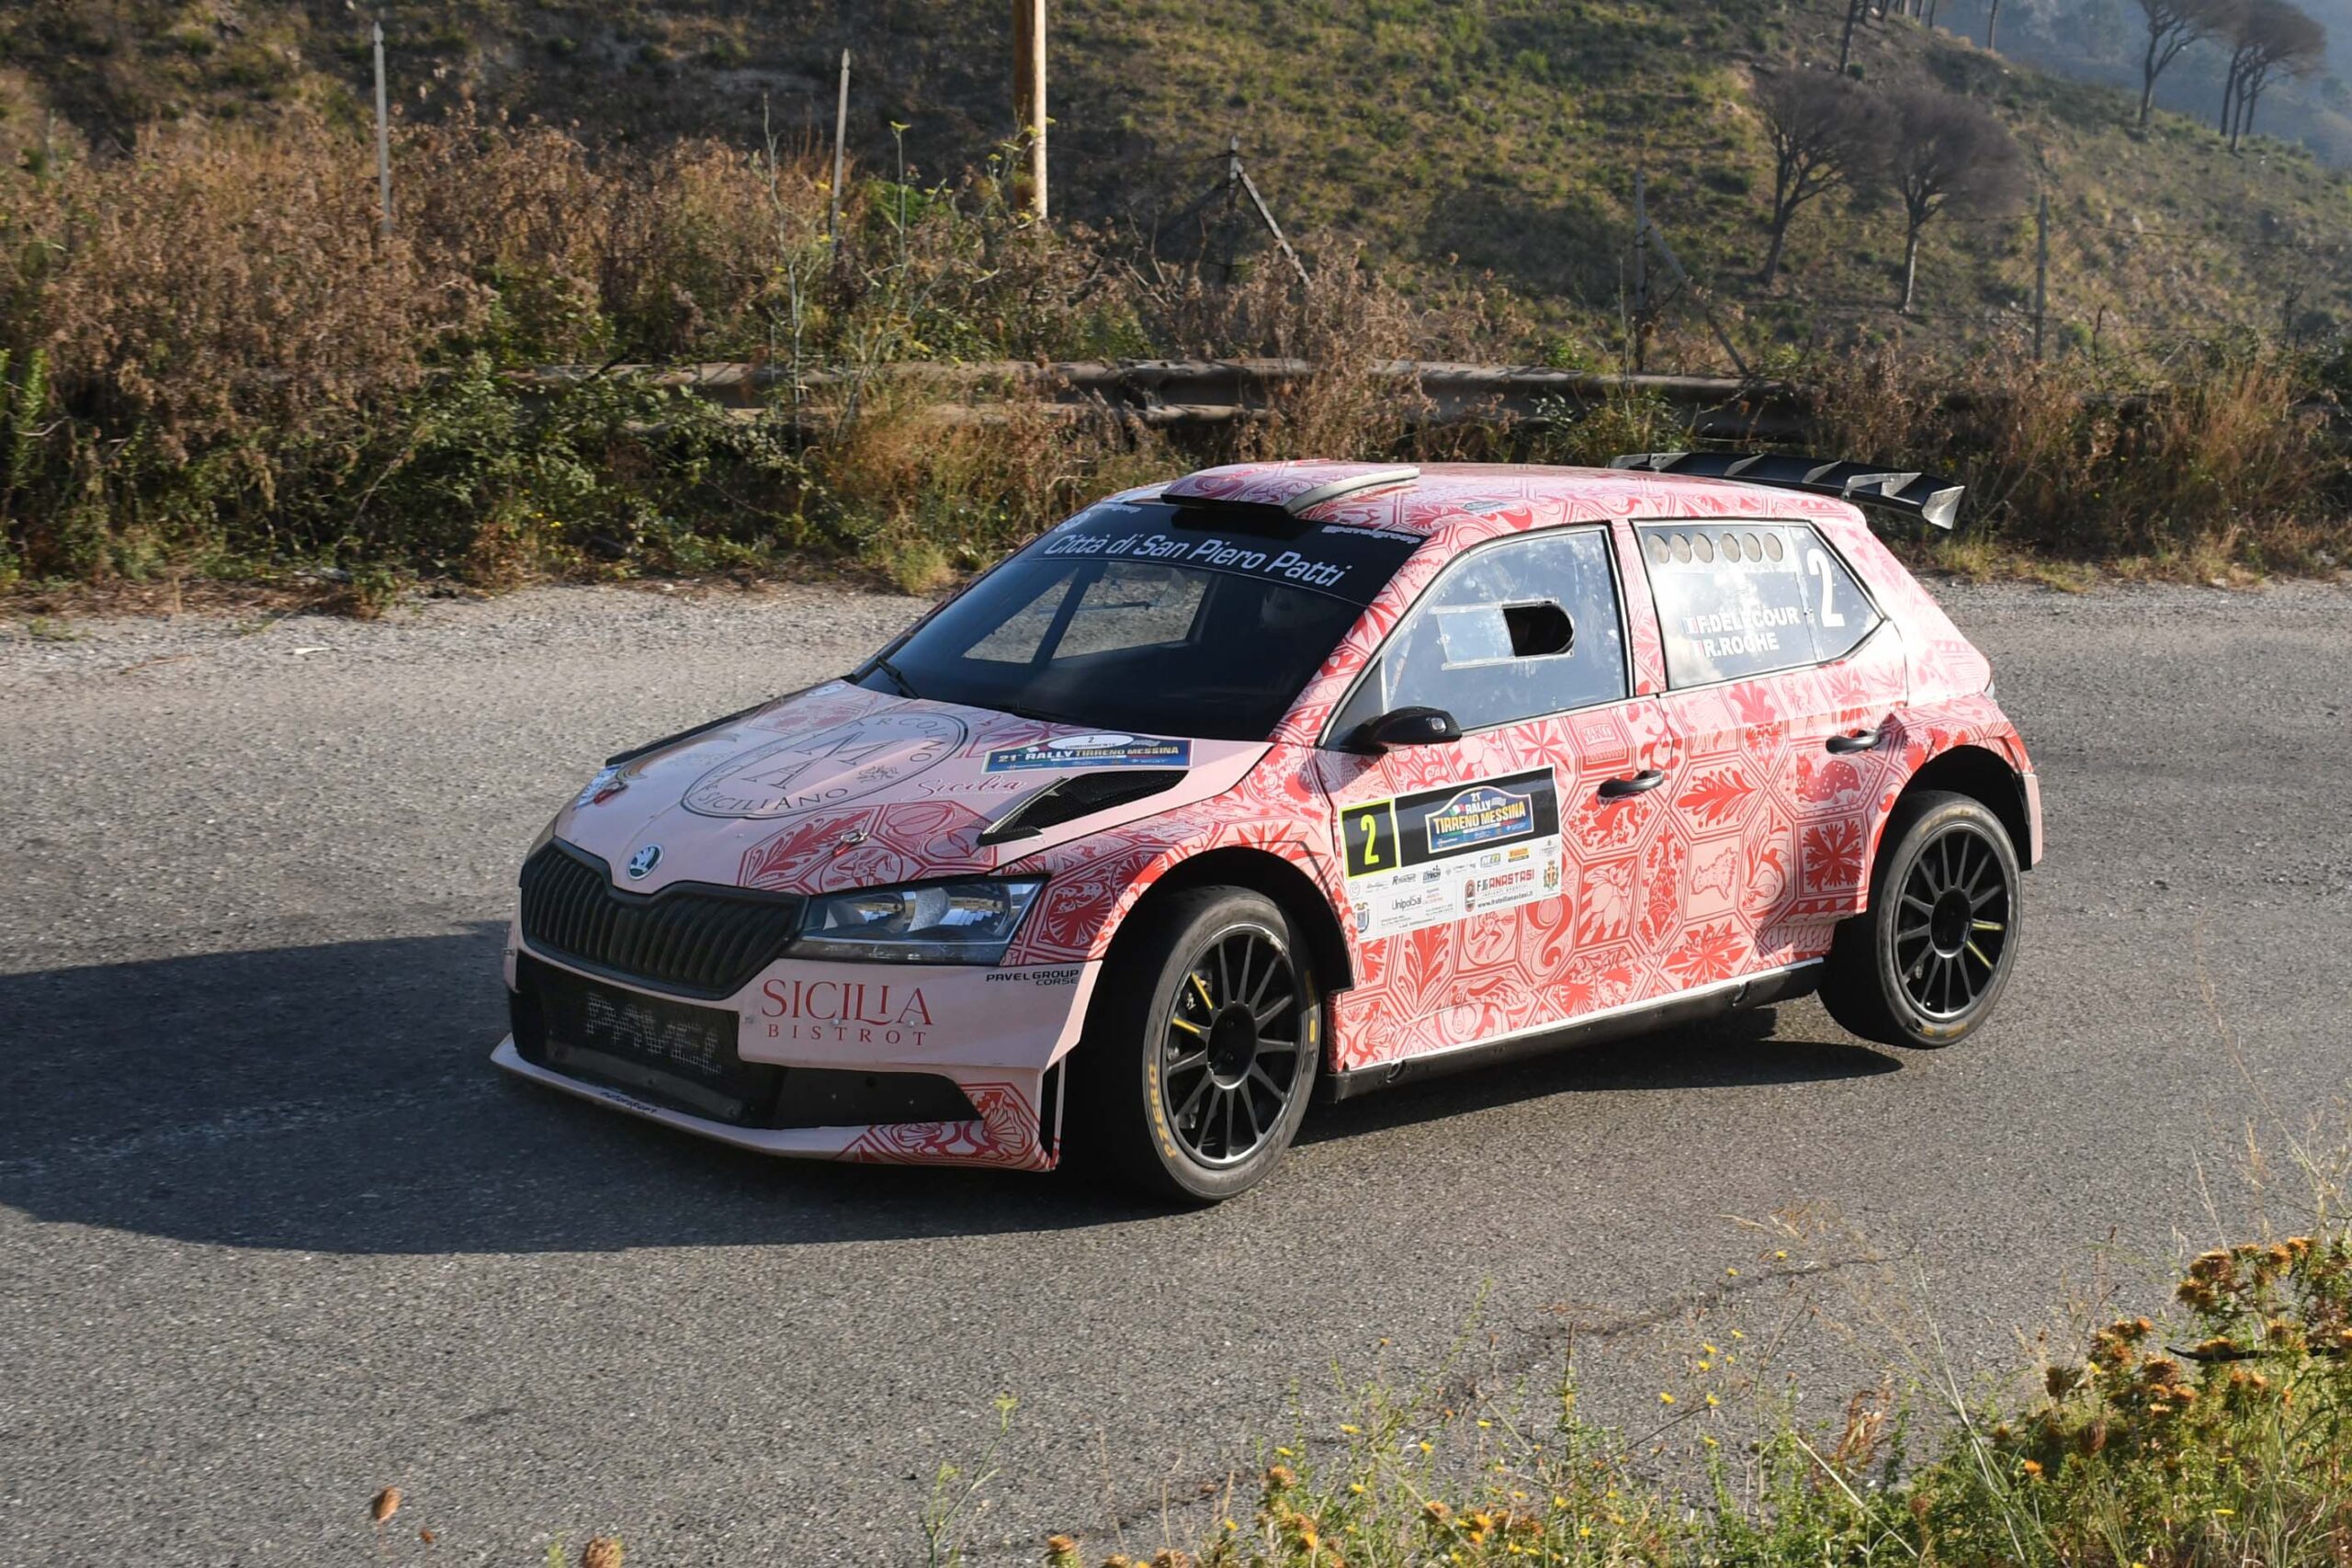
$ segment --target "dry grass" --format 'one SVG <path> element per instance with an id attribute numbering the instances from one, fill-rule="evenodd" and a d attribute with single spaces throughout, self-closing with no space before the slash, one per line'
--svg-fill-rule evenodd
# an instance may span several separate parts
<path id="1" fill-rule="evenodd" d="M 2249 570 L 2331 570 L 2342 558 L 2352 511 L 2342 417 L 2309 367 L 2251 344 L 2208 350 L 2152 392 L 2124 392 L 2078 361 L 2045 365 L 1988 357 L 1926 372 L 1905 367 L 1897 348 L 1823 362 L 1813 373 L 1820 390 L 1818 446 L 1954 472 L 1970 483 L 1973 536 L 1946 558 L 1962 570 L 1995 570 L 2020 558 L 2062 564 L 2062 575 L 2090 560 L 2140 574 L 2224 581 Z"/>
<path id="2" fill-rule="evenodd" d="M 1421 400 L 1368 371 L 1399 355 L 1510 361 L 1557 354 L 1512 295 L 1467 286 L 1428 306 L 1327 245 L 1310 288 L 1262 263 L 1228 280 L 1153 259 L 1115 235 L 1040 228 L 1009 207 L 995 167 L 927 185 L 895 165 L 848 191 L 841 243 L 826 239 L 827 168 L 800 151 L 683 141 L 651 152 L 594 148 L 568 132 L 464 113 L 401 130 L 400 206 L 392 235 L 377 233 L 365 141 L 292 109 L 269 132 L 190 124 L 149 130 L 128 155 L 0 177 L 0 585 L 241 579 L 273 583 L 331 568 L 347 608 L 374 614 L 422 577 L 499 589 L 549 576 L 786 571 L 850 558 L 918 591 L 973 570 L 1095 494 L 1210 461 L 1286 457 L 1593 459 L 1686 440 L 1672 410 L 1633 395 L 1525 423 L 1430 424 Z M 2346 442 L 2313 400 L 2323 370 L 2251 342 L 2185 359 L 2154 399 L 2119 399 L 2086 362 L 1916 364 L 1893 346 L 1792 367 L 1821 388 L 1818 447 L 1963 471 L 1985 526 L 1950 558 L 1977 572 L 2093 560 L 2201 581 L 2271 570 L 2325 570 L 2346 552 Z M 1173 437 L 1014 393 L 953 418 L 878 372 L 902 361 L 1176 355 L 1294 356 L 1318 366 L 1236 425 Z M 598 378 L 557 395 L 527 394 L 500 376 L 515 365 L 748 358 L 785 371 L 770 405 L 740 417 L 628 378 Z"/>

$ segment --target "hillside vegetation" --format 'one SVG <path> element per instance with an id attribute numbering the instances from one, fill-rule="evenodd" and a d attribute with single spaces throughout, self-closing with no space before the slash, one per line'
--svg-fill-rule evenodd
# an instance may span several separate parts
<path id="1" fill-rule="evenodd" d="M 1617 310 L 1634 169 L 1649 174 L 1655 215 L 1686 262 L 1755 343 L 1803 344 L 1894 330 L 1932 342 L 2018 339 L 2032 298 L 2032 231 L 2026 206 L 1940 225 L 1923 249 L 1918 319 L 1893 319 L 1900 228 L 1883 195 L 1834 197 L 1799 218 L 1781 287 L 1756 288 L 1770 170 L 1749 94 L 1757 71 L 1835 59 L 1842 5 L 1758 0 L 1057 0 L 1054 8 L 1054 175 L 1058 214 L 1120 227 L 1184 254 L 1201 237 L 1180 215 L 1216 181 L 1229 134 L 1285 226 L 1364 253 L 1408 288 L 1459 293 L 1489 273 L 1559 331 L 1555 358 L 1600 357 Z M 668 5 L 393 0 L 382 9 L 401 112 L 432 118 L 462 99 L 641 145 L 693 133 L 752 149 L 766 118 L 794 141 L 829 134 L 836 51 L 854 51 L 853 143 L 868 166 L 946 175 L 981 161 L 1009 129 L 1004 6 L 957 0 L 757 6 L 729 0 Z M 2166 114 L 2139 133 L 2126 94 L 2035 72 L 1915 22 L 1891 17 L 1866 23 L 1856 57 L 1867 85 L 1930 80 L 1988 103 L 2017 133 L 2052 204 L 2051 309 L 2068 342 L 2129 355 L 2228 327 L 2323 336 L 2352 321 L 2352 184 L 2298 148 L 2261 139 L 2233 157 L 2203 122 Z M 38 0 L 0 20 L 0 132 L 22 150 L 46 135 L 121 143 L 141 124 L 192 116 L 272 118 L 300 104 L 355 127 L 366 115 L 368 57 L 363 14 L 338 5 L 170 0 Z"/>
<path id="2" fill-rule="evenodd" d="M 0 16 L 17 167 L 0 170 L 0 586 L 223 578 L 319 585 L 371 612 L 419 576 L 493 588 L 544 574 L 799 570 L 849 560 L 921 589 L 982 564 L 1092 494 L 1200 462 L 1292 456 L 1579 461 L 1690 440 L 1671 411 L 1631 395 L 1527 421 L 1442 425 L 1370 365 L 1397 355 L 1619 369 L 1635 357 L 1623 314 L 1631 173 L 1749 367 L 1808 387 L 1823 446 L 1960 473 L 1978 496 L 1963 565 L 2032 554 L 2190 574 L 2340 568 L 2352 498 L 2337 400 L 2352 384 L 2352 191 L 2301 153 L 2256 138 L 2233 156 L 2210 130 L 2162 114 L 2143 134 L 2117 94 L 2043 77 L 1894 17 L 1866 27 L 1848 82 L 1819 69 L 1831 16 L 1778 4 L 1267 0 L 1221 7 L 1065 0 L 1057 12 L 1056 220 L 1030 220 L 999 166 L 1000 44 L 974 6 L 898 0 L 842 17 L 713 7 L 395 5 L 394 226 L 377 232 L 371 134 L 356 89 L 367 53 L 343 8 L 50 0 Z M 1757 282 L 1774 183 L 1764 121 L 1792 83 L 1817 85 L 1900 134 L 1847 139 L 1848 152 L 1925 147 L 1935 124 L 1996 140 L 2007 172 L 1926 221 L 1914 310 L 1896 311 L 1905 229 L 1892 169 L 1862 168 L 1795 214 L 1777 283 Z M 1183 433 L 1052 407 L 1022 387 L 978 388 L 969 407 L 888 373 L 898 363 L 1270 355 L 1318 366 L 1240 422 Z M 846 33 L 859 51 L 858 145 L 838 242 L 829 239 L 830 152 L 806 133 L 823 56 Z M 1219 202 L 1198 207 L 1238 128 L 1254 176 L 1299 243 L 1313 280 L 1300 285 Z M 763 361 L 775 383 L 761 406 L 728 412 L 609 367 L 728 358 Z M 1650 368 L 1718 369 L 1726 357 L 1683 289 L 1646 336 Z M 2032 192 L 2052 202 L 2050 353 L 2030 360 Z M 600 367 L 561 390 L 518 383 L 514 369 L 556 362 Z"/>

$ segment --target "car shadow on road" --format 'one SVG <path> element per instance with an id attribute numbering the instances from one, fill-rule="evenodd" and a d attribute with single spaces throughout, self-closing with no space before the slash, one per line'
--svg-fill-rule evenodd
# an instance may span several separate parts
<path id="1" fill-rule="evenodd" d="M 1301 1127 L 1300 1143 L 1350 1137 L 1563 1094 L 1637 1090 L 1737 1089 L 1871 1077 L 1902 1070 L 1901 1060 L 1860 1043 L 1778 1034 L 1781 1030 L 1804 1027 L 1797 1008 L 1759 1008 L 1617 1041 L 1567 1046 L 1555 1052 L 1442 1077 L 1421 1080 L 1317 1110 Z"/>
<path id="2" fill-rule="evenodd" d="M 104 1227 L 206 1244 L 335 1253 L 568 1252 L 695 1246 L 790 1245 L 1053 1231 L 1136 1222 L 1165 1213 L 1102 1184 L 981 1170 L 910 1169 L 785 1161 L 710 1144 L 508 1079 L 485 1059 L 504 1029 L 500 926 L 485 923 L 449 934 L 204 955 L 0 976 L 0 1017 L 9 1021 L 6 1145 L 0 1147 L 0 1202 L 41 1221 Z M 1321 1109 L 1306 1124 L 1309 1139 L 1343 1136 L 1568 1090 L 1781 1082 L 1888 1070 L 1894 1063 L 1861 1048 L 1762 1039 L 1770 1021 L 1753 1015 L 1644 1041 L 1582 1051 Z"/>

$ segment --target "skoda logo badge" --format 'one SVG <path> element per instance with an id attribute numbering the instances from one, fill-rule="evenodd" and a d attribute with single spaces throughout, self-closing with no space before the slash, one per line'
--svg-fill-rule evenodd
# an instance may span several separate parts
<path id="1" fill-rule="evenodd" d="M 633 880 L 641 880 L 652 871 L 660 862 L 662 852 L 661 846 L 657 844 L 646 844 L 633 856 L 627 865 L 627 875 Z"/>

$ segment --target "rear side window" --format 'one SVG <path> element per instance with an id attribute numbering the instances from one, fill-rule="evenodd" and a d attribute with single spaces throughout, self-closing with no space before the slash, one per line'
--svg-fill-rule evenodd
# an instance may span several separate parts
<path id="1" fill-rule="evenodd" d="M 1383 713 L 1409 705 L 1444 709 L 1467 731 L 1623 698 L 1629 688 L 1611 553 L 1604 529 L 1578 528 L 1530 535 L 1479 548 L 1451 568 L 1404 618 L 1334 728 L 1341 736 Z"/>
<path id="2" fill-rule="evenodd" d="M 1816 660 L 1825 663 L 1842 657 L 1860 644 L 1877 626 L 1881 618 L 1841 558 L 1820 540 L 1811 527 L 1791 527 L 1789 533 L 1801 545 Z"/>
<path id="3" fill-rule="evenodd" d="M 1679 688 L 1758 676 L 1843 657 L 1875 628 L 1880 617 L 1847 569 L 1809 525 L 1694 523 L 1644 525 L 1638 529 L 1663 635 L 1669 682 Z"/>

